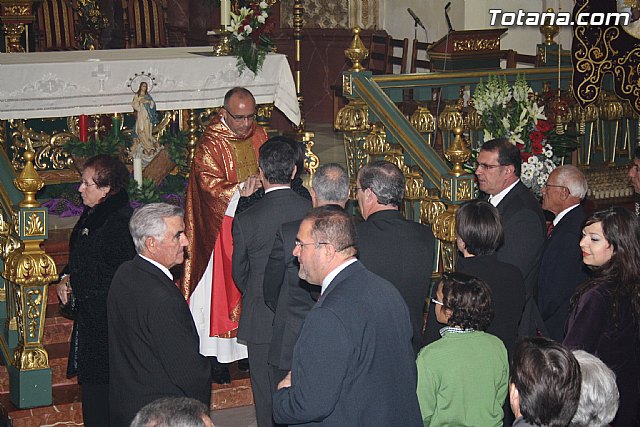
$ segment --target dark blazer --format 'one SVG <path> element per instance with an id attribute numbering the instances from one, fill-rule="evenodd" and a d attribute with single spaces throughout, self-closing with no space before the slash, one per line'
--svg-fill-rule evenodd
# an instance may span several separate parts
<path id="1" fill-rule="evenodd" d="M 456 266 L 456 271 L 476 277 L 486 282 L 491 289 L 495 316 L 488 328 L 487 332 L 496 336 L 502 340 L 510 356 L 517 338 L 518 328 L 525 302 L 525 290 L 522 275 L 517 267 L 498 261 L 495 255 L 488 256 L 476 256 L 467 258 L 459 257 Z"/>
<path id="2" fill-rule="evenodd" d="M 545 325 L 542 320 L 534 297 L 536 293 L 539 267 L 546 235 L 546 225 L 544 215 L 540 204 L 533 194 L 522 182 L 518 182 L 501 201 L 497 207 L 502 219 L 504 231 L 504 243 L 496 253 L 498 260 L 517 266 L 523 275 L 526 293 L 524 310 L 519 329 L 519 336 L 534 336 L 538 330 L 547 336 Z"/>
<path id="3" fill-rule="evenodd" d="M 588 277 L 587 271 L 582 260 L 582 253 L 579 245 L 582 235 L 582 228 L 586 215 L 582 206 L 577 206 L 566 214 L 553 229 L 545 244 L 539 272 L 537 298 L 538 307 L 550 338 L 562 343 L 564 336 L 566 322 L 569 316 L 570 299 L 578 285 L 586 281 Z"/>
<path id="4" fill-rule="evenodd" d="M 400 212 L 395 210 L 376 212 L 368 217 L 366 221 L 357 224 L 359 258 L 366 268 L 390 282 L 397 288 L 404 299 L 408 307 L 413 328 L 413 342 L 416 353 L 419 349 L 422 340 L 423 316 L 425 301 L 429 291 L 433 266 L 435 243 L 435 238 L 430 228 L 416 222 L 406 220 Z"/>
<path id="5" fill-rule="evenodd" d="M 292 366 L 292 387 L 280 389 L 273 396 L 274 419 L 279 423 L 315 426 L 406 426 L 423 426 L 416 394 L 417 376 L 414 352 L 411 344 L 412 330 L 406 305 L 398 292 L 389 282 L 370 272 L 358 261 L 347 267 L 335 277 L 308 315 L 294 350 Z"/>
<path id="6" fill-rule="evenodd" d="M 133 260 L 126 262 L 118 269 L 112 283 L 108 298 L 110 381 L 109 395 L 110 399 L 110 421 L 113 426 L 128 426 L 138 410 L 148 403 L 164 396 L 190 397 L 200 400 L 209 407 L 211 394 L 210 365 L 207 359 L 199 353 L 199 338 L 188 306 L 178 287 L 157 267 L 137 255 Z"/>
<path id="7" fill-rule="evenodd" d="M 232 274 L 236 285 L 242 294 L 242 310 L 239 323 L 238 338 L 254 344 L 267 344 L 271 341 L 272 331 L 273 313 L 265 304 L 263 293 L 263 281 L 265 269 L 279 226 L 284 223 L 301 219 L 311 207 L 310 201 L 298 195 L 290 189 L 280 189 L 268 193 L 251 207 L 234 218 L 232 233 L 233 237 L 234 247 L 232 258 Z"/>
<path id="8" fill-rule="evenodd" d="M 293 252 L 296 237 L 301 221 L 300 220 L 283 224 L 278 231 L 266 266 L 263 284 L 265 303 L 274 313 L 273 330 L 268 359 L 269 364 L 286 371 L 291 370 L 291 361 L 294 347 L 307 314 L 315 304 L 320 294 L 321 287 L 311 284 L 299 278 L 299 263 Z"/>

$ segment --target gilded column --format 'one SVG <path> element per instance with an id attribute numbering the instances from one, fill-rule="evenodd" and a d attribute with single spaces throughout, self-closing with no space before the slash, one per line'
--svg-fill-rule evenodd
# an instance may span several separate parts
<path id="1" fill-rule="evenodd" d="M 10 296 L 15 303 L 18 334 L 18 342 L 12 353 L 12 364 L 8 367 L 10 383 L 10 399 L 17 407 L 31 407 L 51 404 L 51 370 L 48 363 L 48 355 L 42 344 L 44 329 L 48 290 L 48 284 L 58 279 L 57 271 L 53 259 L 41 249 L 40 244 L 48 238 L 47 209 L 42 207 L 35 197 L 36 192 L 43 187 L 44 181 L 36 172 L 33 163 L 35 154 L 32 150 L 24 153 L 25 165 L 19 177 L 14 180 L 15 186 L 24 193 L 24 200 L 18 204 L 17 234 L 23 244 L 6 258 L 4 277 L 10 285 Z"/>

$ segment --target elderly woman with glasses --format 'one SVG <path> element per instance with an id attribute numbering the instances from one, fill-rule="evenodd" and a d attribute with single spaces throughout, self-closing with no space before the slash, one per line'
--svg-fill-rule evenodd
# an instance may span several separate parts
<path id="1" fill-rule="evenodd" d="M 57 292 L 62 304 L 69 305 L 73 299 L 73 306 L 70 311 L 74 318 L 74 323 L 67 372 L 68 377 L 77 375 L 82 388 L 82 407 L 85 426 L 109 426 L 108 387 L 109 377 L 106 301 L 111 281 L 120 264 L 134 257 L 135 251 L 128 227 L 129 220 L 132 214 L 126 189 L 130 175 L 125 165 L 117 159 L 106 155 L 99 155 L 89 159 L 84 166 L 79 190 L 85 207 L 71 234 L 69 245 L 69 261 L 57 286 Z"/>

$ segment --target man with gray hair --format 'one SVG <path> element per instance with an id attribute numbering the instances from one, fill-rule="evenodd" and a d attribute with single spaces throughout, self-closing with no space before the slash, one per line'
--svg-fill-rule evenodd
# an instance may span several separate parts
<path id="1" fill-rule="evenodd" d="M 274 392 L 279 381 L 283 379 L 291 368 L 291 361 L 294 347 L 307 314 L 316 302 L 320 289 L 298 277 L 299 267 L 296 257 L 292 255 L 297 232 L 302 220 L 297 220 L 282 225 L 278 230 L 265 271 L 263 286 L 265 303 L 274 312 L 273 333 L 269 349 L 270 378 Z M 313 207 L 333 205 L 336 209 L 343 210 L 348 199 L 349 191 L 349 179 L 344 167 L 334 163 L 320 165 L 313 177 L 311 193 Z"/>
<path id="2" fill-rule="evenodd" d="M 542 208 L 555 213 L 555 218 L 549 228 L 547 240 L 544 246 L 538 279 L 538 288 L 537 301 L 539 310 L 550 338 L 562 343 L 565 331 L 565 324 L 568 317 L 570 300 L 577 286 L 586 280 L 587 272 L 582 259 L 582 254 L 579 244 L 582 234 L 582 226 L 587 214 L 580 204 L 587 191 L 587 182 L 582 172 L 574 166 L 564 165 L 552 171 L 542 189 Z"/>
<path id="3" fill-rule="evenodd" d="M 369 270 L 391 282 L 399 291 L 408 306 L 413 328 L 413 344 L 416 354 L 422 344 L 423 312 L 426 298 L 428 294 L 433 266 L 435 246 L 435 238 L 430 228 L 417 222 L 406 220 L 399 209 L 403 202 L 405 187 L 405 176 L 397 166 L 387 161 L 376 161 L 363 167 L 358 174 L 357 198 L 361 214 L 365 220 L 357 226 L 360 260 Z"/>
<path id="4" fill-rule="evenodd" d="M 580 366 L 581 374 L 581 381 L 580 398 L 577 410 L 569 426 L 574 427 L 605 427 L 613 420 L 617 412 L 619 404 L 619 393 L 614 372 L 603 362 L 597 357 L 583 350 L 574 350 L 573 353 Z"/>
<path id="5" fill-rule="evenodd" d="M 209 415 L 210 409 L 199 401 L 195 399 L 184 397 L 169 397 L 165 398 L 161 398 L 144 406 L 136 415 L 130 427 L 214 427 Z"/>
<path id="6" fill-rule="evenodd" d="M 127 426 L 140 408 L 162 396 L 192 397 L 209 406 L 211 393 L 210 366 L 206 358 L 199 353 L 199 338 L 188 305 L 175 283 L 170 269 L 184 261 L 184 249 L 188 243 L 184 230 L 183 211 L 180 207 L 163 203 L 154 203 L 138 208 L 131 217 L 129 228 L 138 255 L 133 259 L 122 264 L 115 274 L 110 288 L 107 302 L 110 382 L 109 387 L 111 426 Z"/>

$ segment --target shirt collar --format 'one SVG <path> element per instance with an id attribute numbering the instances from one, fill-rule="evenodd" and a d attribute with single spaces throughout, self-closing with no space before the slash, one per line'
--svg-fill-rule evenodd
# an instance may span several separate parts
<path id="1" fill-rule="evenodd" d="M 357 258 L 354 257 L 345 261 L 329 273 L 324 279 L 322 283 L 321 294 L 322 295 L 333 280 L 340 272 L 353 263 L 357 261 Z"/>
<path id="2" fill-rule="evenodd" d="M 449 333 L 461 334 L 473 332 L 475 331 L 472 329 L 463 329 L 458 327 L 446 326 L 439 330 L 441 336 L 444 336 Z"/>
<path id="3" fill-rule="evenodd" d="M 559 223 L 561 219 L 573 209 L 580 205 L 578 203 L 567 208 L 556 215 L 553 221 L 554 228 L 558 223 Z"/>
<path id="4" fill-rule="evenodd" d="M 266 190 L 265 189 L 265 194 L 266 194 L 273 191 L 285 189 L 289 189 L 291 187 L 287 185 L 283 185 L 281 186 L 275 186 L 270 188 Z"/>
<path id="5" fill-rule="evenodd" d="M 149 262 L 157 267 L 173 282 L 174 278 L 170 271 L 163 265 L 154 260 L 139 254 L 140 257 Z"/>
<path id="6" fill-rule="evenodd" d="M 493 196 L 490 196 L 489 201 L 494 207 L 498 207 L 497 206 L 511 190 L 513 188 L 520 182 L 520 179 L 518 179 L 508 187 L 503 190 L 497 194 Z"/>

